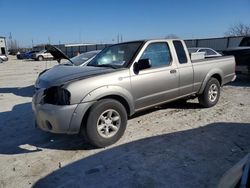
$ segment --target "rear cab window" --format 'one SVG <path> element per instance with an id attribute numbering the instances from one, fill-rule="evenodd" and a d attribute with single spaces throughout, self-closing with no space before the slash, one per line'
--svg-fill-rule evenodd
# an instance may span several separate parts
<path id="1" fill-rule="evenodd" d="M 188 62 L 187 55 L 184 49 L 184 47 L 181 41 L 176 40 L 172 42 L 174 43 L 173 44 L 175 48 L 178 59 L 180 64 L 184 64 Z"/>

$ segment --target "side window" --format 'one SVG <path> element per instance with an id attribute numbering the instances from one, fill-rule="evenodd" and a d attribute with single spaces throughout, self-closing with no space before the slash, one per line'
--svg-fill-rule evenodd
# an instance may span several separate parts
<path id="1" fill-rule="evenodd" d="M 204 56 L 205 55 L 207 55 L 207 51 L 204 49 L 200 49 L 199 52 L 205 52 Z"/>
<path id="2" fill-rule="evenodd" d="M 187 63 L 187 57 L 183 46 L 181 42 L 182 41 L 173 41 L 174 46 L 176 51 L 179 62 L 181 64 Z"/>
<path id="3" fill-rule="evenodd" d="M 209 49 L 200 49 L 199 52 L 205 52 L 205 55 L 215 55 L 217 54 L 213 51 Z"/>
<path id="4" fill-rule="evenodd" d="M 172 59 L 171 57 L 170 50 L 167 43 L 163 42 L 159 42 L 161 43 L 155 43 L 149 44 L 143 53 L 140 59 L 148 59 L 151 61 L 152 67 L 158 67 L 166 65 L 165 66 L 171 65 L 170 64 Z"/>
<path id="5" fill-rule="evenodd" d="M 206 54 L 209 55 L 215 55 L 217 54 L 213 51 L 209 49 L 206 49 Z"/>

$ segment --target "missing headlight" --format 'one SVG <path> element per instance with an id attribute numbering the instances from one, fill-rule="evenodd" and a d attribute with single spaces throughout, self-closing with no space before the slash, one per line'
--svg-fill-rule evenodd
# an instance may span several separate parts
<path id="1" fill-rule="evenodd" d="M 49 88 L 44 91 L 44 100 L 43 102 L 45 103 L 57 105 L 69 105 L 70 103 L 70 98 L 71 96 L 69 91 L 61 87 L 58 87 L 57 86 Z"/>

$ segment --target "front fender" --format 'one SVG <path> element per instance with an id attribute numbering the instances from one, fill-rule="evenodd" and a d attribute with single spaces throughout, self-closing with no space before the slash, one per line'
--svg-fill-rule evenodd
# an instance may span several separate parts
<path id="1" fill-rule="evenodd" d="M 207 83 L 212 76 L 216 74 L 218 74 L 221 78 L 221 79 L 223 78 L 223 74 L 222 70 L 221 70 L 217 68 L 210 70 L 207 74 L 205 78 L 202 83 L 201 87 L 198 93 L 198 94 L 202 94 L 207 84 Z"/>
<path id="2" fill-rule="evenodd" d="M 130 115 L 132 115 L 133 114 L 135 110 L 134 109 L 134 102 L 133 97 L 130 92 L 126 89 L 119 86 L 116 86 L 112 85 L 110 86 L 103 86 L 91 91 L 82 99 L 81 103 L 85 103 L 93 101 L 96 101 L 104 97 L 109 96 L 118 96 L 123 98 L 124 99 L 125 99 L 129 106 L 130 111 Z"/>

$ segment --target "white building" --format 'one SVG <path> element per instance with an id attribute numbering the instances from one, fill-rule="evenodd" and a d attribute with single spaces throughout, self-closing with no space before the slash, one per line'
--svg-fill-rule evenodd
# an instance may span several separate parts
<path id="1" fill-rule="evenodd" d="M 0 35 L 0 54 L 4 54 L 5 55 L 6 54 L 7 56 L 7 50 L 6 41 L 5 37 L 1 37 Z"/>

